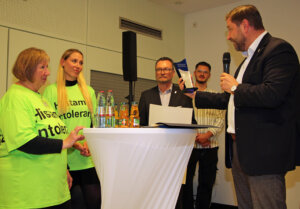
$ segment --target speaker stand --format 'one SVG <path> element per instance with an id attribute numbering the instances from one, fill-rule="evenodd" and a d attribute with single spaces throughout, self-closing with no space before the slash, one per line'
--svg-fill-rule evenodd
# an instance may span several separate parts
<path id="1" fill-rule="evenodd" d="M 133 87 L 133 81 L 129 81 L 129 95 L 126 97 L 124 97 L 128 100 L 129 108 L 129 115 L 131 111 L 131 105 L 134 100 Z"/>

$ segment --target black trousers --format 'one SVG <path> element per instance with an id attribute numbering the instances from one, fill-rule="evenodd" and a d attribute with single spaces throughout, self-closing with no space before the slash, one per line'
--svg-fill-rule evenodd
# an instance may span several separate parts
<path id="1" fill-rule="evenodd" d="M 70 173 L 73 179 L 73 184 L 70 191 L 71 193 L 71 197 L 72 209 L 100 209 L 101 207 L 101 190 L 100 183 L 95 169 L 94 167 L 92 168 L 75 171 L 70 171 Z"/>
<path id="2" fill-rule="evenodd" d="M 184 209 L 183 204 L 183 186 L 182 184 L 180 190 L 176 204 L 175 209 Z"/>
<path id="3" fill-rule="evenodd" d="M 59 205 L 49 207 L 45 208 L 41 208 L 44 209 L 72 209 L 71 205 L 71 201 L 69 200 Z"/>
<path id="4" fill-rule="evenodd" d="M 198 149 L 194 148 L 191 155 L 188 165 L 187 170 L 187 174 L 186 183 L 183 190 L 183 205 L 184 209 L 206 209 L 210 208 L 212 192 L 212 190 L 216 177 L 217 166 L 218 158 L 218 147 L 214 148 L 206 149 Z M 195 173 L 197 163 L 199 163 L 198 177 L 198 181 L 196 201 L 195 207 L 194 208 L 193 185 L 193 180 Z"/>

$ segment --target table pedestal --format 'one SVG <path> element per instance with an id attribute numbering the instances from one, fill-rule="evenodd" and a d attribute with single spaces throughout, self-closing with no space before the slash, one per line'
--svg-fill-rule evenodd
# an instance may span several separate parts
<path id="1" fill-rule="evenodd" d="M 95 128 L 91 129 L 84 129 L 83 132 L 86 137 L 98 175 L 100 179 L 102 192 L 102 209 L 174 209 L 176 204 L 177 199 L 185 171 L 193 146 L 196 134 L 196 130 L 190 129 L 175 129 L 153 128 Z"/>

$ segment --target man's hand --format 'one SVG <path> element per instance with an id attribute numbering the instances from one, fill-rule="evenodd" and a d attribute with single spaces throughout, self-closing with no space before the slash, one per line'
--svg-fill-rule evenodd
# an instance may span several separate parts
<path id="1" fill-rule="evenodd" d="M 196 137 L 196 142 L 200 144 L 201 146 L 206 147 L 210 145 L 210 141 L 209 139 L 213 136 L 212 132 L 209 131 L 205 133 L 198 133 Z"/>
<path id="2" fill-rule="evenodd" d="M 179 78 L 178 84 L 180 89 L 183 90 L 184 88 L 184 83 L 185 83 L 182 78 Z M 196 91 L 192 92 L 194 93 L 184 93 L 185 95 L 193 99 L 195 98 Z"/>
<path id="3" fill-rule="evenodd" d="M 225 73 L 222 73 L 220 79 L 220 83 L 221 89 L 225 91 L 225 92 L 232 93 L 231 91 L 231 87 L 235 85 L 235 86 L 239 86 L 237 85 L 239 84 L 234 77 L 229 74 Z"/>

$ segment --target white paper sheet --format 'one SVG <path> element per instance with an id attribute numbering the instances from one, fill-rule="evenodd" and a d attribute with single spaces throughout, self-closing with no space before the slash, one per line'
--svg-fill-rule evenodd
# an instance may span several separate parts
<path id="1" fill-rule="evenodd" d="M 149 113 L 149 126 L 154 126 L 157 122 L 172 123 L 191 124 L 192 120 L 192 117 L 193 109 L 191 108 L 175 107 L 165 106 L 150 104 Z"/>

